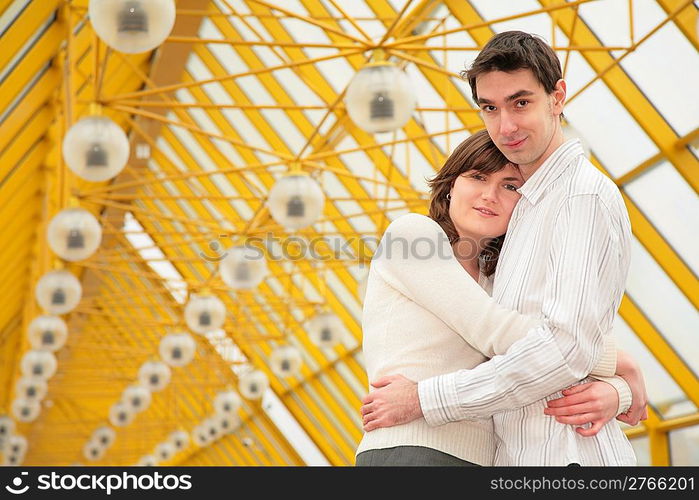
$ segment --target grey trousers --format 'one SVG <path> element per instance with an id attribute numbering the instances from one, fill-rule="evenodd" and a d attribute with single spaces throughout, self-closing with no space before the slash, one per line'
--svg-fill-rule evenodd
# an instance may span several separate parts
<path id="1" fill-rule="evenodd" d="M 418 446 L 399 446 L 391 448 L 367 450 L 357 455 L 356 462 L 356 466 L 478 466 L 476 464 L 463 460 L 446 453 L 430 448 Z"/>

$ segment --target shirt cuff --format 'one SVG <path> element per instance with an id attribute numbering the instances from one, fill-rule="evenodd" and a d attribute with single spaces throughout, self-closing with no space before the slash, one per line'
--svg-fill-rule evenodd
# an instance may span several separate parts
<path id="1" fill-rule="evenodd" d="M 601 357 L 593 368 L 590 375 L 596 376 L 611 377 L 615 375 L 616 371 L 617 357 L 617 353 L 615 337 L 612 335 L 604 335 L 603 352 Z"/>
<path id="2" fill-rule="evenodd" d="M 434 377 L 418 382 L 418 388 L 419 402 L 425 419 L 430 426 L 437 426 L 464 419 L 465 417 L 459 418 L 458 398 L 456 392 L 456 373 L 443 375 Z"/>

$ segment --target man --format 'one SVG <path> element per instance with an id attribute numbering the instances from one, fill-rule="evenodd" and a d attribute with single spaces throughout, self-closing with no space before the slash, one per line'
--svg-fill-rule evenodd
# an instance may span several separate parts
<path id="1" fill-rule="evenodd" d="M 465 74 L 491 139 L 509 160 L 518 165 L 526 182 L 519 191 L 523 196 L 514 210 L 494 280 L 493 297 L 503 306 L 545 319 L 545 325 L 529 331 L 526 337 L 515 343 L 504 356 L 496 356 L 475 368 L 435 377 L 416 383 L 396 374 L 371 382 L 376 389 L 363 399 L 364 430 L 396 425 L 424 417 L 431 426 L 462 420 L 493 417 L 499 442 L 494 465 L 635 464 L 630 445 L 616 423 L 597 418 L 593 408 L 576 403 L 587 386 L 578 384 L 564 391 L 560 400 L 555 392 L 585 379 L 600 357 L 622 296 L 628 270 L 630 249 L 630 226 L 626 209 L 615 185 L 586 160 L 579 140 L 564 141 L 561 123 L 566 91 L 559 60 L 551 48 L 539 38 L 516 31 L 498 34 L 489 41 Z M 646 399 L 640 397 L 621 420 L 634 425 L 644 417 Z M 590 429 L 574 428 L 594 421 Z"/>

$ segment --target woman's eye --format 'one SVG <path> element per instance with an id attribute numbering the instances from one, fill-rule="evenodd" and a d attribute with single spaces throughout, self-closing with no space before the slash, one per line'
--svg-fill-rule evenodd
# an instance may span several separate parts
<path id="1" fill-rule="evenodd" d="M 517 191 L 518 187 L 515 185 L 510 184 L 506 184 L 504 188 L 512 191 Z"/>
<path id="2" fill-rule="evenodd" d="M 478 174 L 475 174 L 471 175 L 471 178 L 481 181 L 485 180 L 485 177 L 482 175 Z"/>

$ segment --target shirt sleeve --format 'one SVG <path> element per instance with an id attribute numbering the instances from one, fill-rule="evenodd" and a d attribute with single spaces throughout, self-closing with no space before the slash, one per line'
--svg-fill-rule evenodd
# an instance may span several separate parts
<path id="1" fill-rule="evenodd" d="M 578 195 L 568 199 L 560 209 L 552 229 L 552 244 L 546 264 L 546 279 L 542 307 L 545 323 L 531 329 L 526 336 L 515 342 L 504 355 L 498 355 L 470 370 L 463 370 L 421 381 L 418 386 L 421 407 L 428 423 L 432 425 L 467 419 L 487 418 L 498 412 L 520 408 L 539 400 L 587 377 L 602 357 L 621 298 L 625 277 L 619 257 L 622 251 L 619 237 L 609 220 L 607 211 L 596 195 Z"/>
<path id="2" fill-rule="evenodd" d="M 408 298 L 428 310 L 446 324 L 474 348 L 489 358 L 497 354 L 503 354 L 517 340 L 525 336 L 530 329 L 542 322 L 531 317 L 503 307 L 487 294 L 459 263 L 455 257 L 447 236 L 439 225 L 430 218 L 417 214 L 408 214 L 398 218 L 389 225 L 372 260 L 372 267 L 384 281 Z"/>

